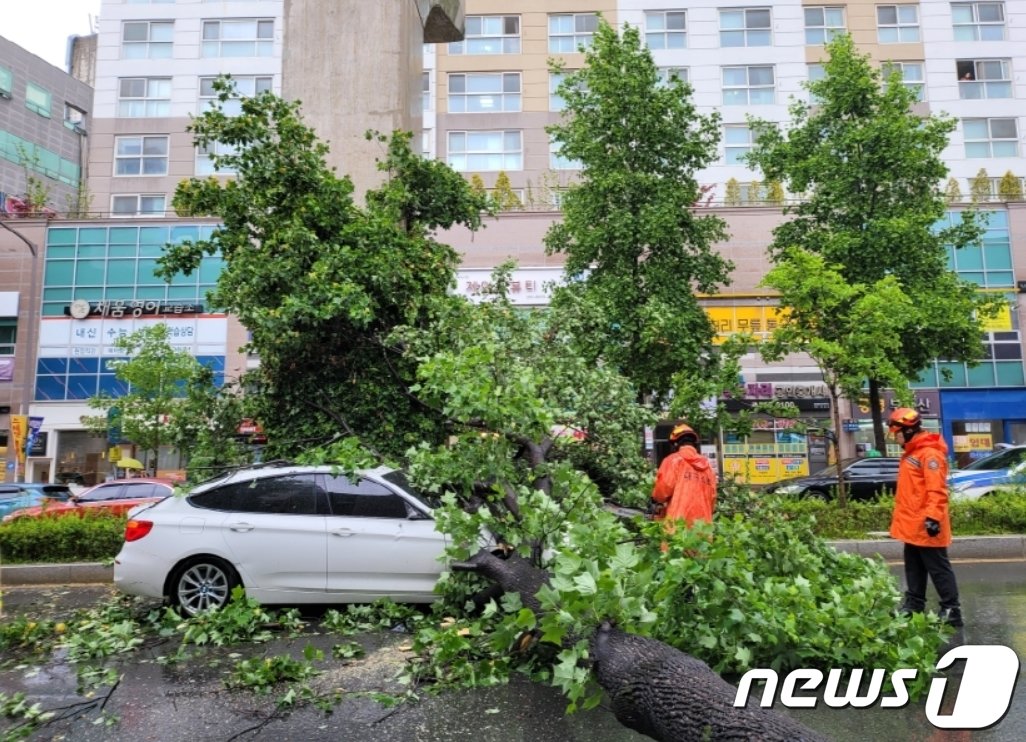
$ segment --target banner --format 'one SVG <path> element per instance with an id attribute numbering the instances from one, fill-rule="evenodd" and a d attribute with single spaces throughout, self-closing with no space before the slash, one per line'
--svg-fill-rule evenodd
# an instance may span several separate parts
<path id="1" fill-rule="evenodd" d="M 10 425 L 14 448 L 16 452 L 17 460 L 20 465 L 25 463 L 26 444 L 28 429 L 28 416 L 11 414 L 10 417 Z"/>
<path id="2" fill-rule="evenodd" d="M 26 456 L 30 452 L 38 438 L 44 417 L 30 416 L 28 419 L 28 424 L 27 437 L 24 449 Z"/>

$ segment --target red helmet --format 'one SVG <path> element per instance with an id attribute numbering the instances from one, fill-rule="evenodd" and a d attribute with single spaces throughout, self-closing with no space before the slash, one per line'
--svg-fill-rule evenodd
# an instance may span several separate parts
<path id="1" fill-rule="evenodd" d="M 905 407 L 901 407 L 894 410 L 889 417 L 888 422 L 888 426 L 891 432 L 901 429 L 915 428 L 920 426 L 922 422 L 919 412 L 914 409 Z"/>
<path id="2" fill-rule="evenodd" d="M 684 423 L 679 423 L 673 427 L 668 437 L 669 442 L 677 442 L 678 440 L 689 441 L 697 444 L 699 439 L 697 433 L 688 425 Z"/>

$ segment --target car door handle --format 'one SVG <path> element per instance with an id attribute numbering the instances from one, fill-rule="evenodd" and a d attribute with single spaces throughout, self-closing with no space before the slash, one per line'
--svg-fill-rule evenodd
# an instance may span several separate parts
<path id="1" fill-rule="evenodd" d="M 230 530 L 237 532 L 248 532 L 254 529 L 254 525 L 244 522 L 234 523 L 229 526 Z"/>
<path id="2" fill-rule="evenodd" d="M 356 533 L 350 529 L 337 529 L 332 531 L 332 535 L 339 537 L 349 537 L 354 535 Z"/>

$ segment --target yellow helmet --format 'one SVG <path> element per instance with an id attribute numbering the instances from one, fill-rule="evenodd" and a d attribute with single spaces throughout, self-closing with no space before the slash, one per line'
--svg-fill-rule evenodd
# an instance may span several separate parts
<path id="1" fill-rule="evenodd" d="M 697 444 L 699 440 L 697 433 L 688 425 L 684 423 L 679 423 L 673 427 L 668 437 L 669 442 L 676 442 L 679 440 L 692 443 Z"/>

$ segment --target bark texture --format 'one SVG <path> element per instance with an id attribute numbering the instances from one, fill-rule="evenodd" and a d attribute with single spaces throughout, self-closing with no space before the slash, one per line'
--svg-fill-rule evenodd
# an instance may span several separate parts
<path id="1" fill-rule="evenodd" d="M 657 740 L 749 740 L 753 742 L 794 742 L 827 740 L 827 738 L 784 715 L 759 707 L 757 699 L 752 699 L 744 709 L 732 706 L 738 689 L 724 680 L 705 663 L 660 641 L 627 633 L 605 623 L 592 637 L 590 649 L 598 682 L 609 695 L 613 712 L 623 725 Z"/>

